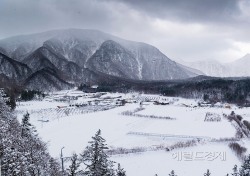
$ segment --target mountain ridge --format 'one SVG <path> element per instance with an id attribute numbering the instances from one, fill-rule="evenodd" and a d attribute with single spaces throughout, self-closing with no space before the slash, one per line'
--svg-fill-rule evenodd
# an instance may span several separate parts
<path id="1" fill-rule="evenodd" d="M 199 75 L 197 73 L 193 73 L 191 69 L 179 65 L 170 59 L 154 46 L 140 42 L 125 40 L 115 36 L 95 30 L 73 29 L 63 30 L 49 31 L 42 33 L 18 36 L 0 40 L 0 48 L 8 54 L 8 56 L 18 61 L 27 64 L 31 68 L 33 73 L 48 68 L 55 70 L 62 80 L 76 84 L 85 83 L 89 80 L 93 80 L 96 71 L 101 73 L 128 79 L 156 81 L 159 80 L 164 80 L 185 79 Z"/>
<path id="2" fill-rule="evenodd" d="M 0 54 L 0 73 L 4 74 L 5 75 L 11 79 L 18 81 L 25 79 L 30 73 L 31 75 L 31 70 L 26 64 L 22 63 L 10 58 L 7 56 L 1 53 Z"/>

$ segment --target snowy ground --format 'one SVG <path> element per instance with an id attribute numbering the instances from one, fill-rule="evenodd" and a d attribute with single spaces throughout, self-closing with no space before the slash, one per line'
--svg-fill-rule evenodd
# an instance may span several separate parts
<path id="1" fill-rule="evenodd" d="M 16 111 L 19 119 L 21 119 L 23 114 L 28 111 L 31 117 L 31 123 L 36 127 L 41 138 L 48 143 L 49 150 L 51 155 L 58 158 L 62 147 L 65 147 L 63 151 L 65 156 L 71 156 L 73 152 L 81 153 L 88 143 L 88 142 L 98 129 L 102 129 L 102 135 L 107 141 L 108 146 L 112 149 L 123 148 L 129 150 L 138 148 L 140 152 L 125 154 L 112 155 L 112 160 L 119 162 L 125 168 L 128 176 L 152 176 L 157 173 L 159 176 L 167 175 L 173 168 L 178 175 L 192 176 L 201 175 L 209 168 L 214 176 L 225 175 L 232 170 L 233 166 L 240 163 L 238 159 L 228 146 L 228 142 L 213 142 L 223 138 L 234 138 L 236 131 L 234 126 L 227 120 L 223 116 L 223 114 L 230 114 L 232 110 L 238 114 L 242 115 L 244 119 L 250 120 L 250 109 L 246 108 L 240 109 L 235 106 L 231 105 L 231 109 L 220 107 L 196 107 L 199 100 L 189 100 L 181 98 L 162 97 L 157 95 L 131 94 L 109 94 L 103 95 L 85 94 L 80 91 L 61 91 L 46 98 L 42 101 L 21 102 L 18 106 Z M 204 122 L 205 117 L 208 112 L 216 114 L 221 117 L 221 121 L 217 122 Z M 176 145 L 179 141 L 183 143 L 194 140 L 196 145 L 183 148 L 177 148 L 170 151 L 165 151 Z M 242 146 L 250 148 L 248 139 L 238 141 Z M 121 114 L 127 111 L 133 111 L 138 108 L 142 108 L 131 116 Z M 117 103 L 120 99 L 124 99 L 129 102 L 124 106 L 118 106 Z M 155 105 L 152 101 L 158 101 L 170 103 L 167 105 Z M 68 97 L 77 97 L 77 99 L 63 100 L 58 99 Z M 81 107 L 71 106 L 75 104 L 89 104 Z M 100 103 L 93 105 L 96 99 Z M 144 103 L 140 106 L 141 101 L 149 101 Z M 166 119 L 161 117 L 169 117 L 172 119 Z M 152 116 L 159 118 L 152 118 Z"/>

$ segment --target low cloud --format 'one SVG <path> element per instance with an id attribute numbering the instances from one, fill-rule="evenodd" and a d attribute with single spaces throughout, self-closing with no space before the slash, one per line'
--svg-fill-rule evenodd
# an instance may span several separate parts
<path id="1" fill-rule="evenodd" d="M 96 29 L 113 34 L 126 39 L 144 42 L 154 45 L 172 59 L 196 60 L 209 59 L 215 59 L 223 61 L 229 61 L 242 56 L 248 52 L 250 38 L 249 34 L 250 24 L 250 3 L 246 0 L 153 0 L 142 0 L 138 1 L 130 0 L 10 0 L 0 0 L 0 38 L 8 37 L 13 35 L 26 34 L 45 31 L 53 29 L 74 28 L 81 28 Z"/>

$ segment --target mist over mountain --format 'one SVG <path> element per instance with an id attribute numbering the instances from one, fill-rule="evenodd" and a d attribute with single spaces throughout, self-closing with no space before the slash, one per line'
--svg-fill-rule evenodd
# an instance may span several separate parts
<path id="1" fill-rule="evenodd" d="M 186 62 L 182 60 L 179 60 L 179 62 L 186 66 L 190 68 L 195 68 L 193 69 L 201 70 L 204 74 L 208 76 L 225 77 L 246 77 L 250 76 L 250 54 L 246 54 L 245 56 L 232 62 L 226 63 L 221 63 L 215 60 L 208 60 L 192 62 Z"/>
<path id="2" fill-rule="evenodd" d="M 226 66 L 231 67 L 232 73 L 234 75 L 239 77 L 244 76 L 250 76 L 250 54 L 246 54 L 245 56 L 235 61 L 228 64 L 228 65 Z"/>
<path id="3" fill-rule="evenodd" d="M 100 31 L 83 29 L 68 29 L 66 30 L 58 30 L 35 34 L 18 36 L 0 40 L 0 51 L 12 62 L 19 63 L 20 70 L 14 70 L 14 76 L 12 71 L 7 72 L 9 65 L 0 65 L 2 73 L 13 79 L 17 79 L 18 75 L 23 78 L 27 78 L 27 76 L 35 73 L 46 74 L 42 79 L 48 79 L 50 74 L 43 71 L 48 69 L 53 71 L 57 77 L 65 81 L 78 84 L 85 83 L 95 82 L 94 78 L 96 74 L 105 74 L 122 78 L 136 80 L 141 80 L 154 81 L 165 80 L 184 79 L 200 75 L 201 73 L 187 67 L 182 66 L 171 60 L 155 47 L 144 43 L 130 41 L 122 39 Z M 53 81 L 46 81 L 51 83 Z"/>

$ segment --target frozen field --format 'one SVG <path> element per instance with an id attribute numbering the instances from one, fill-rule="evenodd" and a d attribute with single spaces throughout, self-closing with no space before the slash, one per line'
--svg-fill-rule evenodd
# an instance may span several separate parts
<path id="1" fill-rule="evenodd" d="M 225 175 L 232 170 L 234 164 L 239 164 L 239 160 L 234 153 L 228 146 L 229 142 L 235 140 L 236 128 L 222 114 L 229 114 L 233 111 L 238 114 L 243 116 L 244 119 L 250 120 L 250 108 L 244 108 L 240 109 L 233 105 L 223 105 L 212 107 L 198 107 L 198 100 L 189 100 L 181 98 L 162 97 L 158 95 L 130 94 L 87 94 L 77 91 L 62 91 L 51 95 L 40 101 L 20 102 L 16 111 L 18 118 L 21 119 L 23 114 L 27 111 L 30 113 L 31 123 L 36 127 L 41 138 L 48 143 L 49 150 L 52 156 L 59 158 L 61 148 L 64 147 L 64 156 L 71 156 L 72 152 L 81 153 L 88 143 L 88 142 L 98 129 L 102 129 L 102 136 L 105 138 L 110 149 L 112 160 L 119 162 L 125 168 L 128 176 L 152 176 L 157 173 L 160 176 L 168 175 L 173 168 L 178 175 L 193 176 L 202 175 L 209 168 L 214 176 Z M 204 121 L 208 112 L 221 120 L 218 121 Z M 244 147 L 249 148 L 250 141 L 245 138 L 238 141 Z M 128 102 L 124 106 L 120 106 L 121 100 Z M 156 105 L 155 101 L 165 103 L 165 105 Z"/>

